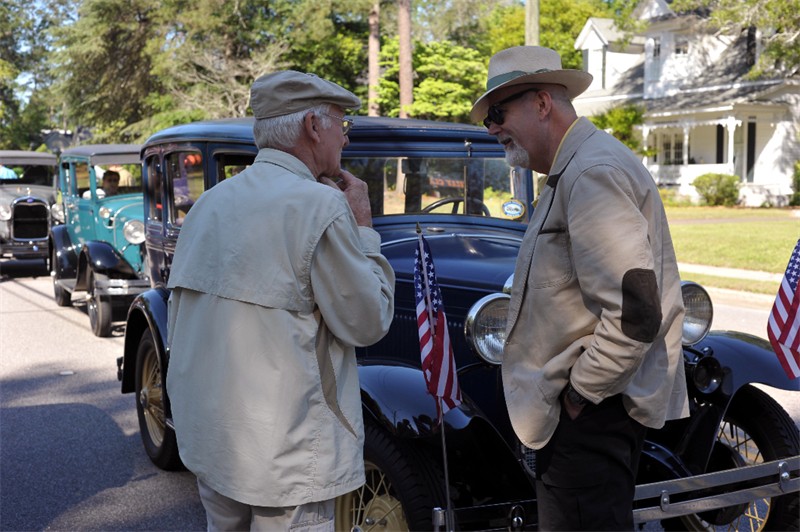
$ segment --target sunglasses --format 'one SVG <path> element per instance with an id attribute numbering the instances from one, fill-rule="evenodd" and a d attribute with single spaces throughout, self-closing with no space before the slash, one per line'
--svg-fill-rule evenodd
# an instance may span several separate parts
<path id="1" fill-rule="evenodd" d="M 341 120 L 341 124 L 342 130 L 344 135 L 347 135 L 351 129 L 354 123 L 353 120 L 344 117 L 340 117 L 326 113 L 319 113 L 324 115 L 337 120 Z"/>
<path id="2" fill-rule="evenodd" d="M 517 99 L 530 92 L 538 92 L 542 89 L 535 88 L 531 88 L 526 90 L 516 93 L 490 106 L 487 112 L 487 116 L 483 121 L 484 126 L 488 129 L 492 124 L 501 125 L 504 123 L 504 111 L 500 107 L 508 103 Z"/>

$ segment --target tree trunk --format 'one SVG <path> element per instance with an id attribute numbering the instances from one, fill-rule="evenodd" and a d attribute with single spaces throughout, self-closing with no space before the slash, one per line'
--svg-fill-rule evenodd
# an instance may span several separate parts
<path id="1" fill-rule="evenodd" d="M 413 102 L 413 76 L 411 42 L 411 0 L 398 0 L 399 61 L 399 77 L 400 105 L 399 118 L 408 118 L 408 111 Z"/>
<path id="2" fill-rule="evenodd" d="M 379 20 L 380 10 L 380 5 L 379 0 L 375 0 L 369 15 L 369 27 L 368 58 L 368 116 L 379 116 L 378 92 L 379 76 L 380 26 Z"/>

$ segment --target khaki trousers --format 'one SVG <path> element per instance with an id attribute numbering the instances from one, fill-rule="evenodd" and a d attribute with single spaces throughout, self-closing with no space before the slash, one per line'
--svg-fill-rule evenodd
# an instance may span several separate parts
<path id="1" fill-rule="evenodd" d="M 201 500 L 206 511 L 208 532 L 225 531 L 261 531 L 266 532 L 281 531 L 304 532 L 334 532 L 334 499 L 318 502 L 314 502 L 292 507 L 267 507 L 253 506 L 233 500 L 215 491 L 198 478 L 198 487 Z"/>

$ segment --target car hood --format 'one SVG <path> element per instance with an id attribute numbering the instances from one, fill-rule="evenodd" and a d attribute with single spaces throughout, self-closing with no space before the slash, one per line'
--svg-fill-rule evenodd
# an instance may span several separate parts
<path id="1" fill-rule="evenodd" d="M 452 286 L 485 291 L 499 291 L 513 272 L 520 245 L 526 226 L 517 222 L 507 222 L 500 220 L 489 221 L 481 217 L 451 217 L 471 220 L 450 221 L 417 216 L 395 221 L 375 220 L 374 227 L 382 236 L 382 253 L 389 260 L 399 281 L 412 281 L 413 277 L 415 252 L 419 245 L 416 228 L 418 220 L 422 234 L 429 244 L 440 286 Z"/>
<path id="2" fill-rule="evenodd" d="M 123 195 L 106 197 L 98 200 L 97 205 L 102 207 L 106 207 L 112 211 L 117 216 L 124 215 L 126 219 L 135 219 L 144 220 L 143 196 L 140 194 L 134 194 L 132 195 Z"/>
<path id="3" fill-rule="evenodd" d="M 3 204 L 10 204 L 14 199 L 25 196 L 30 196 L 40 198 L 44 200 L 49 204 L 53 203 L 55 199 L 55 188 L 46 186 L 22 184 L 12 185 L 6 184 L 0 186 L 0 201 Z"/>

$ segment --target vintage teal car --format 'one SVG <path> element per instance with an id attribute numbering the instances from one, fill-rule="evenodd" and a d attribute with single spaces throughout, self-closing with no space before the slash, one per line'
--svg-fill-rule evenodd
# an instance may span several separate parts
<path id="1" fill-rule="evenodd" d="M 54 209 L 54 214 L 63 224 L 52 228 L 49 239 L 50 273 L 53 280 L 55 301 L 61 306 L 69 306 L 74 301 L 81 301 L 79 294 L 84 294 L 92 330 L 96 336 L 105 337 L 111 335 L 115 308 L 126 309 L 134 297 L 150 287 L 143 249 L 144 235 L 143 212 L 143 197 L 141 185 L 140 146 L 132 144 L 99 144 L 74 147 L 62 152 L 59 164 L 58 190 L 60 195 L 60 202 Z"/>

